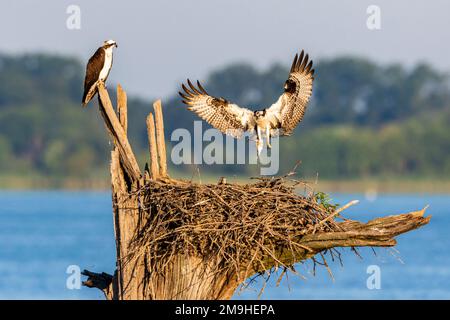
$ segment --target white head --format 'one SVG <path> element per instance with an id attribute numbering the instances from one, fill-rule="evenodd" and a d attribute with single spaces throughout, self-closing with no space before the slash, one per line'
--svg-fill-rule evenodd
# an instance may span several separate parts
<path id="1" fill-rule="evenodd" d="M 254 111 L 254 115 L 256 119 L 258 119 L 264 117 L 266 115 L 266 111 L 265 109 L 263 110 Z"/>
<path id="2" fill-rule="evenodd" d="M 116 42 L 113 40 L 106 40 L 105 42 L 104 40 L 103 46 L 106 50 L 106 48 L 110 48 L 114 46 L 117 48 L 118 47 Z"/>

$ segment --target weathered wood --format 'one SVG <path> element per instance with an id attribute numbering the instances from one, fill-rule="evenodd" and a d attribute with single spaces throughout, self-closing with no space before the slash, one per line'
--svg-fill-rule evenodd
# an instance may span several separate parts
<path id="1" fill-rule="evenodd" d="M 167 177 L 167 169 L 166 152 L 165 141 L 164 128 L 162 108 L 161 104 L 161 100 L 157 100 L 153 105 L 155 113 L 156 131 L 156 136 L 158 153 L 159 165 L 160 177 Z"/>
<path id="2" fill-rule="evenodd" d="M 278 265 L 280 261 L 287 265 L 290 265 L 310 258 L 322 251 L 336 247 L 360 247 L 364 246 L 379 247 L 390 247 L 396 245 L 395 237 L 401 234 L 418 228 L 430 222 L 431 216 L 424 217 L 426 208 L 421 210 L 403 214 L 377 218 L 366 223 L 350 220 L 338 223 L 340 232 L 323 232 L 301 236 L 297 239 L 297 243 L 303 247 L 297 247 L 294 253 L 290 250 L 282 250 L 277 253 L 276 260 L 269 256 L 263 264 L 268 268 Z M 257 268 L 242 270 L 248 273 L 252 274 L 260 271 L 261 266 L 253 266 Z"/>
<path id="3" fill-rule="evenodd" d="M 154 117 L 152 113 L 149 113 L 146 120 L 147 128 L 148 139 L 150 159 L 150 168 L 151 179 L 157 179 L 159 176 L 158 153 L 156 138 Z"/>
<path id="4" fill-rule="evenodd" d="M 112 299 L 123 300 L 127 300 L 144 299 L 142 286 L 144 285 L 142 281 L 144 272 L 144 268 L 142 259 L 128 259 L 130 243 L 135 235 L 140 222 L 144 222 L 139 204 L 139 199 L 137 195 L 130 195 L 127 186 L 118 150 L 117 149 L 112 152 L 111 170 L 112 184 L 113 214 L 115 218 L 116 234 L 117 264 L 117 270 L 113 280 L 111 286 L 115 285 L 117 294 Z"/>
<path id="5" fill-rule="evenodd" d="M 131 300 L 136 299 L 230 299 L 242 281 L 255 273 L 265 271 L 282 264 L 287 266 L 300 262 L 326 250 L 336 247 L 380 246 L 388 247 L 396 244 L 395 236 L 427 224 L 431 217 L 424 217 L 425 210 L 375 219 L 365 223 L 348 220 L 337 224 L 339 231 L 316 231 L 295 235 L 298 246 L 295 251 L 283 249 L 275 250 L 274 255 L 264 256 L 264 267 L 245 262 L 240 270 L 212 273 L 222 261 L 216 261 L 210 257 L 196 256 L 181 252 L 173 252 L 165 267 L 160 270 L 154 270 L 149 267 L 146 254 L 137 255 L 131 254 L 131 245 L 136 235 L 141 232 L 151 216 L 157 214 L 143 207 L 143 195 L 139 192 L 130 192 L 128 180 L 141 181 L 141 176 L 137 162 L 127 138 L 126 93 L 118 86 L 118 118 L 115 113 L 104 85 L 99 85 L 100 109 L 107 128 L 114 140 L 115 147 L 111 154 L 111 175 L 114 225 L 117 255 L 117 269 L 113 276 L 103 273 L 83 272 L 88 278 L 84 285 L 98 288 L 104 292 L 107 299 Z M 164 130 L 161 104 L 158 100 L 154 105 L 155 117 L 150 113 L 147 120 L 152 179 L 167 177 L 167 169 Z M 334 218 L 339 214 L 339 210 L 329 219 Z M 227 184 L 224 179 L 220 184 Z"/>
<path id="6" fill-rule="evenodd" d="M 112 104 L 106 89 L 104 83 L 100 82 L 98 86 L 100 111 L 105 121 L 106 126 L 116 145 L 119 151 L 121 161 L 128 176 L 133 181 L 137 181 L 140 179 L 141 175 L 140 169 L 131 147 L 129 143 L 125 132 L 112 106 Z"/>
<path id="7" fill-rule="evenodd" d="M 122 220 L 120 216 L 120 211 L 117 205 L 119 194 L 123 192 L 127 192 L 127 187 L 123 177 L 124 176 L 123 171 L 120 165 L 120 159 L 119 152 L 116 147 L 111 153 L 111 181 L 113 212 L 113 222 L 116 250 L 116 260 L 117 258 L 115 276 L 112 281 L 111 288 L 108 292 L 113 292 L 113 296 L 108 298 L 111 300 L 118 300 L 122 295 L 122 269 L 123 271 L 121 260 L 123 247 L 121 241 L 121 224 Z M 112 289 L 113 286 L 115 290 Z"/>
<path id="8" fill-rule="evenodd" d="M 126 121 L 128 120 L 127 113 L 127 97 L 126 93 L 122 88 L 120 84 L 117 87 L 117 111 L 119 118 L 120 123 L 121 123 L 125 133 L 127 135 L 128 122 Z"/>
<path id="9" fill-rule="evenodd" d="M 145 295 L 149 299 L 176 300 L 206 300 L 229 299 L 231 298 L 235 290 L 240 285 L 236 278 L 233 274 L 226 272 L 217 273 L 213 272 L 218 261 L 205 259 L 204 257 L 198 257 L 181 254 L 177 254 L 171 261 L 163 273 L 152 276 L 146 288 Z"/>

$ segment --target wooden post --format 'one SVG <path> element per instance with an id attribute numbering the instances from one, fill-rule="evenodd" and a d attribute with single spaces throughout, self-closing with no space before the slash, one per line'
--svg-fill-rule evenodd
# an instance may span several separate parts
<path id="1" fill-rule="evenodd" d="M 161 104 L 161 100 L 157 100 L 153 105 L 155 113 L 156 127 L 156 137 L 158 153 L 159 165 L 159 171 L 161 177 L 167 177 L 167 170 L 166 153 L 165 142 L 164 127 L 162 109 Z"/>
<path id="2" fill-rule="evenodd" d="M 125 134 L 127 134 L 127 97 L 126 93 L 122 88 L 120 84 L 117 87 L 117 112 L 119 117 L 120 123 L 121 123 L 124 130 Z"/>
<path id="3" fill-rule="evenodd" d="M 109 299 L 118 299 L 123 296 L 123 265 L 121 261 L 122 253 L 124 250 L 121 239 L 121 231 L 120 226 L 123 225 L 123 217 L 119 216 L 120 209 L 116 207 L 113 211 L 113 221 L 116 244 L 117 265 L 117 269 L 115 273 L 116 278 L 113 278 L 113 289 L 108 292 L 110 296 Z M 124 131 L 125 135 L 127 135 L 128 122 L 127 111 L 127 98 L 126 93 L 122 88 L 120 84 L 117 85 L 117 112 L 120 123 Z M 117 171 L 123 173 L 120 167 L 119 153 L 118 153 L 117 146 L 112 153 L 112 167 Z M 116 189 L 121 189 L 128 190 L 123 180 L 120 186 L 116 185 Z M 113 195 L 113 198 L 117 198 L 117 195 Z"/>
<path id="4" fill-rule="evenodd" d="M 106 89 L 104 83 L 100 82 L 98 86 L 100 111 L 105 121 L 106 126 L 111 136 L 112 136 L 119 151 L 121 161 L 131 181 L 139 181 L 141 174 L 138 164 L 128 140 L 124 129 L 113 109 L 112 104 Z"/>
<path id="5" fill-rule="evenodd" d="M 158 155 L 156 139 L 155 132 L 155 125 L 154 118 L 152 113 L 149 113 L 149 114 L 146 121 L 147 125 L 148 141 L 149 145 L 150 161 L 150 167 L 151 179 L 157 179 L 159 176 L 158 159 Z"/>
<path id="6" fill-rule="evenodd" d="M 118 148 L 112 151 L 111 171 L 112 187 L 113 210 L 116 244 L 117 260 L 116 264 L 117 268 L 110 286 L 108 290 L 104 291 L 107 298 L 117 300 L 129 300 L 144 299 L 143 291 L 144 263 L 142 259 L 129 258 L 129 252 L 130 244 L 138 229 L 140 223 L 145 223 L 145 218 L 142 209 L 139 205 L 139 196 L 135 194 L 130 194 L 128 189 L 122 164 Z"/>

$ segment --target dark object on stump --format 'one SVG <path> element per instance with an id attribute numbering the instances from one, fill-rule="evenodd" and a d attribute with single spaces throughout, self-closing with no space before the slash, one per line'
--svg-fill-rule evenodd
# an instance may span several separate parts
<path id="1" fill-rule="evenodd" d="M 112 282 L 113 278 L 113 276 L 104 272 L 100 273 L 91 272 L 87 270 L 84 270 L 81 274 L 89 277 L 88 278 L 88 279 L 82 283 L 85 286 L 92 288 L 97 288 L 101 290 L 105 290 L 109 287 Z"/>
<path id="2" fill-rule="evenodd" d="M 427 224 L 431 218 L 423 216 L 425 210 L 380 218 L 364 223 L 339 218 L 339 214 L 354 202 L 340 208 L 323 202 L 317 194 L 297 195 L 295 187 L 299 183 L 286 177 L 274 178 L 260 178 L 255 183 L 240 185 L 228 183 L 222 179 L 216 184 L 200 184 L 168 178 L 161 102 L 157 101 L 154 105 L 155 117 L 151 113 L 147 119 L 150 161 L 142 175 L 127 138 L 126 94 L 119 86 L 117 93 L 119 118 L 115 113 L 104 85 L 100 83 L 99 90 L 100 111 L 114 143 L 111 166 L 114 226 L 117 252 L 117 269 L 114 275 L 84 271 L 88 278 L 84 285 L 100 288 L 108 299 L 230 299 L 237 288 L 247 279 L 253 275 L 281 268 L 287 271 L 296 263 L 327 252 L 333 257 L 337 247 L 379 246 L 384 247 L 395 246 L 395 236 Z"/>

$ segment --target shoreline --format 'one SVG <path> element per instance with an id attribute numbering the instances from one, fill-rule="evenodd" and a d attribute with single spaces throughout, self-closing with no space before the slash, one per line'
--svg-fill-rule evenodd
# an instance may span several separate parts
<path id="1" fill-rule="evenodd" d="M 419 193 L 442 194 L 450 194 L 450 180 L 440 180 L 428 178 L 396 178 L 392 179 L 380 178 L 363 179 L 319 180 L 315 184 L 315 179 L 304 179 L 309 186 L 315 190 L 330 193 L 362 193 L 366 194 L 391 193 Z M 37 191 L 41 190 L 82 191 L 109 191 L 111 186 L 109 179 L 97 178 L 99 179 L 46 178 L 38 177 L 28 178 L 6 177 L 0 177 L 0 191 Z M 220 176 L 205 175 L 200 178 L 195 176 L 192 182 L 201 183 L 215 183 L 219 180 Z M 255 180 L 236 176 L 231 176 L 227 177 L 228 183 L 248 183 Z M 192 176 L 188 177 L 184 175 L 175 175 L 172 177 L 181 179 L 190 180 Z M 304 189 L 300 185 L 299 189 Z"/>

